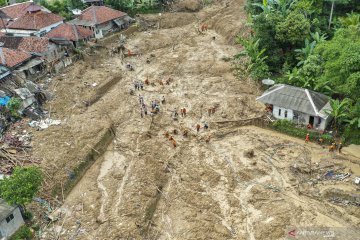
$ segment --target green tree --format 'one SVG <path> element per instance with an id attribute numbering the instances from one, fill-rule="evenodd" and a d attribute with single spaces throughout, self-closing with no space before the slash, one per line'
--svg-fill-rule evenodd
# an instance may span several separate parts
<path id="1" fill-rule="evenodd" d="M 5 0 L 0 0 L 0 7 L 6 6 L 7 5 L 7 1 Z"/>
<path id="2" fill-rule="evenodd" d="M 70 6 L 70 9 L 84 9 L 85 7 L 85 3 L 84 5 L 83 1 L 79 0 L 66 0 L 66 4 L 69 8 Z"/>
<path id="3" fill-rule="evenodd" d="M 322 59 L 323 74 L 319 78 L 318 82 L 328 82 L 330 87 L 337 93 L 342 96 L 354 99 L 360 99 L 360 53 L 360 42 L 358 33 L 353 31 L 350 29 L 344 29 L 342 28 L 337 30 L 333 38 L 334 39 L 317 44 L 314 53 L 320 55 Z"/>
<path id="4" fill-rule="evenodd" d="M 347 122 L 351 125 L 360 129 L 360 100 L 358 100 L 356 104 L 351 107 L 349 113 L 349 119 L 345 122 Z"/>
<path id="5" fill-rule="evenodd" d="M 333 122 L 336 129 L 337 130 L 339 125 L 345 120 L 348 118 L 349 110 L 351 103 L 350 99 L 346 98 L 345 99 L 341 101 L 338 99 L 330 99 L 330 105 L 332 109 L 329 111 L 326 112 L 329 114 L 332 118 L 333 116 Z"/>
<path id="6" fill-rule="evenodd" d="M 0 183 L 0 197 L 10 204 L 17 204 L 25 208 L 25 204 L 31 202 L 33 198 L 40 188 L 43 177 L 40 168 L 33 166 L 28 167 L 16 167 L 14 170 L 12 175 L 8 178 L 3 179 Z"/>
<path id="7" fill-rule="evenodd" d="M 360 27 L 360 14 L 359 14 L 352 12 L 351 14 L 347 13 L 347 17 L 340 17 L 339 19 L 342 25 L 345 27 L 349 28 L 354 31 L 359 31 Z"/>
<path id="8" fill-rule="evenodd" d="M 19 98 L 14 97 L 10 99 L 6 105 L 9 110 L 11 114 L 11 116 L 15 117 L 15 118 L 19 117 L 18 110 L 20 109 L 22 102 Z"/>
<path id="9" fill-rule="evenodd" d="M 257 80 L 268 76 L 269 75 L 269 71 L 268 67 L 265 62 L 267 56 L 264 56 L 264 51 L 265 53 L 266 49 L 260 49 L 259 46 L 259 40 L 255 40 L 254 38 L 247 39 L 237 38 L 237 43 L 242 44 L 244 48 L 244 50 L 239 53 L 239 54 L 235 56 L 235 58 L 239 58 L 246 55 L 250 58 L 250 63 L 247 67 L 247 71 L 250 72 L 250 75 L 252 78 Z"/>
<path id="10" fill-rule="evenodd" d="M 350 0 L 324 0 L 330 2 L 331 2 L 331 8 L 329 18 L 329 23 L 328 28 L 330 28 L 331 27 L 333 15 L 335 4 L 345 4 L 350 2 Z"/>
<path id="11" fill-rule="evenodd" d="M 271 71 L 275 72 L 279 70 L 284 63 L 285 59 L 283 50 L 281 47 L 281 43 L 275 38 L 276 32 L 276 26 L 285 19 L 280 15 L 273 13 L 267 15 L 261 12 L 257 17 L 253 19 L 253 26 L 255 34 L 254 38 L 259 39 L 259 49 L 266 49 L 264 54 L 269 57 L 265 61 Z"/>
<path id="12" fill-rule="evenodd" d="M 305 39 L 309 37 L 310 31 L 310 23 L 308 19 L 306 19 L 304 15 L 300 13 L 295 12 L 292 12 L 286 17 L 285 21 L 279 23 L 276 27 L 276 39 L 280 41 L 282 43 L 286 45 L 292 46 L 294 47 L 301 46 Z"/>
<path id="13" fill-rule="evenodd" d="M 303 65 L 309 56 L 313 53 L 316 43 L 316 41 L 314 41 L 310 43 L 308 39 L 305 39 L 305 45 L 304 47 L 300 49 L 296 49 L 294 50 L 296 53 L 296 57 L 299 62 L 298 62 L 297 66 L 299 66 Z"/>

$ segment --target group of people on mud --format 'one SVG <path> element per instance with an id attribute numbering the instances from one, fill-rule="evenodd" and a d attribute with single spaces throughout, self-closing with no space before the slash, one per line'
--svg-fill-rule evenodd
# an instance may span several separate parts
<path id="1" fill-rule="evenodd" d="M 143 95 L 139 94 L 138 97 L 139 102 L 140 106 L 140 115 L 142 119 L 145 116 L 143 115 L 148 115 L 152 116 L 160 112 L 160 101 L 161 103 L 161 104 L 165 104 L 166 102 L 165 96 L 162 96 L 161 100 L 153 99 L 150 103 L 151 109 L 149 112 L 145 102 L 144 97 Z M 131 88 L 129 93 L 131 94 L 129 95 L 135 95 L 135 92 L 144 90 L 145 86 L 150 84 L 150 82 L 148 78 L 145 78 L 147 79 L 143 82 L 138 80 L 136 80 L 133 82 L 134 88 L 135 89 Z M 170 80 L 171 78 L 168 79 L 168 80 L 170 84 Z"/>
<path id="2" fill-rule="evenodd" d="M 174 140 L 174 135 L 176 135 L 178 134 L 178 130 L 177 129 L 173 129 L 171 132 L 167 131 L 165 131 L 164 136 L 169 139 L 169 140 L 172 144 L 174 148 L 178 146 L 177 145 L 175 138 Z M 182 132 L 182 136 L 184 137 L 188 137 L 189 130 L 185 128 Z M 198 123 L 194 126 L 198 134 L 200 130 L 201 129 L 201 125 Z M 209 125 L 205 120 L 203 128 L 206 130 L 209 128 Z M 209 143 L 210 139 L 211 139 L 211 135 L 209 135 L 205 138 L 205 142 L 208 143 Z"/>
<path id="3" fill-rule="evenodd" d="M 145 102 L 143 94 L 139 94 L 138 99 L 140 107 L 140 115 L 142 119 L 146 115 L 150 115 L 151 117 L 160 112 L 160 102 L 162 105 L 166 104 L 165 96 L 162 96 L 160 100 L 154 99 L 150 101 L 149 105 L 152 109 L 148 112 L 148 106 Z M 135 80 L 133 83 L 134 88 L 130 88 L 130 95 L 136 95 L 135 92 L 144 90 L 146 86 L 151 85 L 156 86 L 155 82 L 150 82 L 149 78 L 147 78 L 143 81 Z M 177 143 L 175 139 L 174 140 L 174 135 L 176 135 L 180 132 L 174 128 L 171 132 L 166 131 L 164 135 L 170 141 L 174 148 L 177 147 Z M 208 122 L 205 121 L 202 127 L 199 123 L 195 125 L 195 129 L 198 134 L 201 128 L 208 130 L 209 126 Z M 172 113 L 172 117 L 175 121 L 179 117 L 179 113 L 177 108 L 175 108 L 171 111 Z M 180 110 L 180 116 L 184 118 L 187 116 L 187 110 L 184 106 Z M 188 137 L 189 129 L 182 129 L 182 137 Z M 209 116 L 215 113 L 215 108 L 209 108 L 208 111 Z M 170 77 L 165 80 L 165 85 L 170 85 L 172 78 Z M 210 135 L 205 138 L 206 143 L 210 142 L 211 137 Z M 164 81 L 160 80 L 157 82 L 161 85 L 164 85 Z"/>
<path id="4" fill-rule="evenodd" d="M 341 141 L 337 144 L 336 142 L 332 142 L 332 143 L 329 147 L 329 152 L 335 152 L 336 150 L 340 153 L 342 153 L 342 150 L 343 146 Z M 317 140 L 317 142 L 321 145 L 323 145 L 324 141 L 324 139 L 320 136 Z M 305 139 L 305 143 L 310 142 L 310 135 L 311 134 L 307 133 Z"/>

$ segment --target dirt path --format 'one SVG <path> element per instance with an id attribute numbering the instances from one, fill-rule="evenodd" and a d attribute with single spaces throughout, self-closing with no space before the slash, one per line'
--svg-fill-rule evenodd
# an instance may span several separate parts
<path id="1" fill-rule="evenodd" d="M 339 227 L 360 226 L 360 217 L 355 206 L 339 207 L 327 202 L 332 187 L 324 183 L 310 185 L 302 173 L 309 161 L 316 165 L 330 160 L 335 161 L 335 157 L 320 147 L 280 134 L 254 127 L 235 127 L 224 124 L 220 127 L 213 123 L 225 120 L 252 118 L 261 115 L 263 107 L 254 101 L 260 91 L 247 80 L 237 80 L 233 75 L 231 62 L 223 60 L 239 52 L 240 47 L 229 44 L 238 31 L 245 29 L 243 1 L 231 1 L 229 6 L 221 2 L 205 8 L 198 13 L 176 13 L 161 15 L 161 28 L 137 32 L 127 40 L 127 47 L 142 55 L 125 59 L 134 66 L 135 71 L 128 71 L 119 56 L 94 58 L 74 66 L 66 75 L 58 87 L 59 95 L 71 86 L 77 89 L 78 99 L 67 98 L 54 101 L 53 107 L 59 116 L 68 118 L 61 128 L 37 144 L 48 148 L 37 152 L 47 156 L 57 148 L 58 156 L 44 159 L 44 165 L 52 164 L 66 169 L 76 165 L 81 160 L 81 156 L 112 122 L 116 127 L 116 137 L 105 153 L 88 171 L 67 197 L 63 206 L 69 214 L 60 232 L 61 239 L 120 239 L 284 239 L 287 226 L 316 226 Z M 83 107 L 84 96 L 92 95 L 92 88 L 80 86 L 83 81 L 102 83 L 116 77 L 122 77 L 100 100 L 88 107 Z M 142 94 L 147 105 L 154 99 L 166 98 L 166 104 L 162 105 L 160 113 L 152 118 L 148 116 L 140 117 L 138 94 Z M 144 80 L 147 78 L 157 86 L 147 86 L 133 97 L 128 94 L 134 80 Z M 178 145 L 175 149 L 163 133 L 174 129 L 180 130 L 189 129 L 189 136 L 174 135 Z M 186 107 L 189 113 L 175 121 L 170 117 L 172 109 Z M 202 35 L 196 29 L 203 21 L 210 25 L 210 30 Z M 210 123 L 208 131 L 202 128 L 198 134 L 194 127 L 198 122 L 202 125 L 206 121 Z M 44 235 L 45 240 L 60 225 L 61 221 L 49 227 Z M 159 15 L 143 16 L 144 21 L 157 23 Z M 246 149 L 254 149 L 255 155 L 252 159 L 243 155 Z M 59 142 L 67 141 L 71 145 L 63 152 Z M 173 79 L 170 85 L 159 85 L 158 80 Z M 207 108 L 216 107 L 215 114 L 208 116 Z M 348 187 L 349 192 L 356 192 L 350 184 L 342 183 Z M 209 143 L 204 142 L 208 136 L 212 136 Z M 66 176 L 66 172 L 62 172 L 56 176 Z"/>

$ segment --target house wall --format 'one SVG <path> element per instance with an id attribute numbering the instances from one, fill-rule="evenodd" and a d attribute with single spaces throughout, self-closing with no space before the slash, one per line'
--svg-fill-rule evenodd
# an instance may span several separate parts
<path id="1" fill-rule="evenodd" d="M 44 35 L 49 32 L 53 29 L 57 27 L 58 26 L 64 22 L 62 21 L 55 23 L 46 27 L 40 29 L 36 34 L 36 36 L 40 36 L 39 37 Z"/>
<path id="2" fill-rule="evenodd" d="M 287 120 L 295 122 L 297 124 L 306 125 L 309 123 L 310 117 L 311 115 L 305 113 L 299 112 L 294 111 L 290 109 L 282 108 L 277 106 L 273 106 L 273 116 L 277 119 L 287 119 Z M 325 130 L 326 126 L 330 122 L 331 118 L 329 116 L 326 120 L 320 117 L 314 116 L 314 123 L 313 127 L 318 130 Z M 285 117 L 285 111 L 287 111 L 287 117 Z M 281 112 L 279 116 L 279 111 L 281 108 Z M 319 119 L 321 119 L 320 125 L 319 123 Z"/>
<path id="3" fill-rule="evenodd" d="M 54 28 L 64 22 L 62 21 L 55 23 L 46 27 L 42 28 L 38 31 L 30 30 L 12 29 L 6 29 L 7 32 L 13 34 L 13 36 L 25 37 L 26 36 L 32 36 L 32 35 L 40 37 L 44 35 Z M 5 32 L 5 29 L 2 29 L 1 32 Z"/>
<path id="4" fill-rule="evenodd" d="M 322 121 L 319 127 L 320 130 L 325 130 L 328 125 L 332 119 L 333 118 L 329 116 L 325 119 L 322 119 Z"/>
<path id="5" fill-rule="evenodd" d="M 286 119 L 292 121 L 293 119 L 293 110 L 279 107 L 278 106 L 274 106 L 273 109 L 273 116 L 278 119 Z M 286 117 L 285 115 L 285 111 L 287 111 Z M 279 109 L 280 111 L 280 116 L 279 113 Z"/>
<path id="6" fill-rule="evenodd" d="M 117 26 L 112 22 L 114 21 L 109 21 L 107 22 L 102 24 L 96 25 L 95 30 L 95 38 L 101 38 L 108 34 L 111 29 L 117 28 Z"/>
<path id="7" fill-rule="evenodd" d="M 21 226 L 25 223 L 24 222 L 19 209 L 18 206 L 13 212 L 12 214 L 14 215 L 14 219 L 13 219 L 8 223 L 7 223 L 5 218 L 1 223 L 0 221 L 0 231 L 2 236 L 6 238 L 5 239 L 9 237 L 16 232 L 19 228 Z"/>
<path id="8" fill-rule="evenodd" d="M 48 51 L 46 52 L 45 57 L 48 62 L 51 62 L 55 60 L 59 59 L 64 56 L 64 50 L 61 48 L 62 47 L 53 43 L 50 43 L 48 47 Z"/>

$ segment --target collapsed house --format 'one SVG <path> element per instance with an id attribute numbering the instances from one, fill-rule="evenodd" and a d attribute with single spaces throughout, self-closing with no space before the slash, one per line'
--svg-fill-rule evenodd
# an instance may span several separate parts
<path id="1" fill-rule="evenodd" d="M 91 6 L 82 11 L 80 15 L 75 19 L 68 22 L 69 23 L 75 25 L 84 27 L 92 30 L 95 34 L 95 38 L 103 38 L 107 34 L 111 32 L 127 28 L 133 19 L 123 12 L 112 9 L 108 7 L 102 6 Z"/>
<path id="2" fill-rule="evenodd" d="M 256 100 L 265 104 L 268 105 L 268 109 L 276 119 L 286 119 L 301 125 L 305 125 L 316 130 L 325 130 L 331 119 L 328 113 L 331 109 L 328 97 L 323 94 L 306 89 L 282 84 L 277 84 L 266 91 L 259 97 Z"/>
<path id="3" fill-rule="evenodd" d="M 16 75 L 23 79 L 29 79 L 34 80 L 51 71 L 54 65 L 61 61 L 64 56 L 66 51 L 68 50 L 68 46 L 59 45 L 52 41 L 48 38 L 42 37 L 22 37 L 0 36 L 0 41 L 3 45 L 3 47 L 16 50 L 22 51 L 32 55 L 33 59 L 29 63 L 22 66 L 19 66 L 12 70 Z"/>

